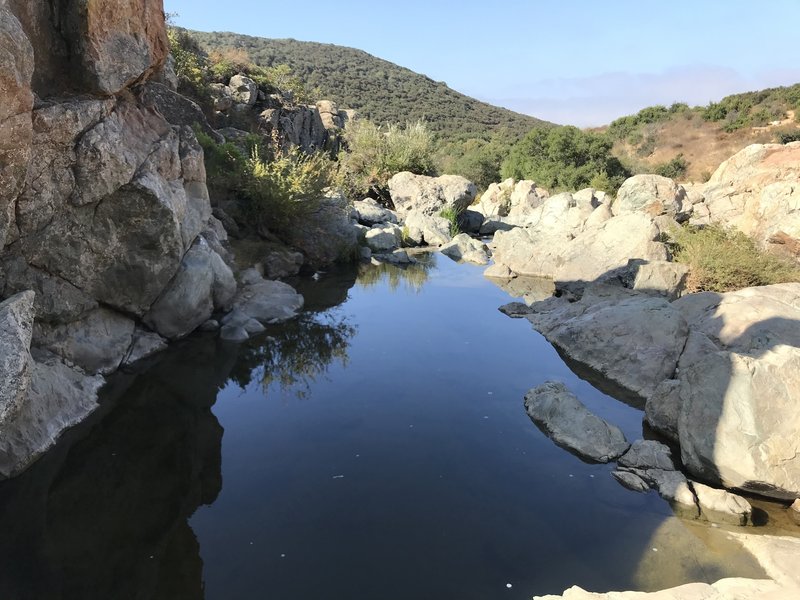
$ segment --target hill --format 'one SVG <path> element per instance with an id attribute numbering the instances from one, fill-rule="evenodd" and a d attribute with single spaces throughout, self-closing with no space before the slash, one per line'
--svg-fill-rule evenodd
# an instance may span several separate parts
<path id="1" fill-rule="evenodd" d="M 792 86 L 774 88 L 732 95 L 703 107 L 690 107 L 679 102 L 669 107 L 661 106 L 648 107 L 636 114 L 617 119 L 607 126 L 596 130 L 604 132 L 614 141 L 613 152 L 635 172 L 651 172 L 660 165 L 664 165 L 680 156 L 686 167 L 685 173 L 677 178 L 703 182 L 725 160 L 749 144 L 787 141 L 791 139 L 800 139 L 800 83 Z"/>
<path id="2" fill-rule="evenodd" d="M 488 139 L 493 133 L 504 131 L 516 140 L 534 127 L 551 124 L 541 120 L 482 102 L 451 89 L 447 85 L 359 50 L 348 47 L 289 39 L 269 39 L 230 33 L 190 31 L 191 36 L 207 51 L 236 48 L 245 50 L 253 62 L 266 68 L 284 64 L 310 88 L 319 88 L 322 97 L 335 101 L 340 107 L 356 109 L 360 115 L 380 124 L 385 123 L 403 124 L 410 121 L 425 120 L 430 128 L 446 140 L 477 138 Z"/>

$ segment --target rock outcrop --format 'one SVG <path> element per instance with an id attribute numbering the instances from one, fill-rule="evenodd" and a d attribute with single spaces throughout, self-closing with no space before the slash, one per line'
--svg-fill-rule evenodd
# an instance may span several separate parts
<path id="1" fill-rule="evenodd" d="M 161 0 L 77 1 L 59 5 L 8 0 L 0 4 L 0 295 L 2 300 L 4 353 L 0 376 L 5 380 L 0 405 L 0 475 L 14 475 L 52 443 L 63 429 L 83 418 L 96 406 L 96 394 L 104 375 L 164 347 L 165 340 L 183 337 L 231 304 L 237 285 L 224 258 L 225 229 L 212 216 L 202 150 L 190 125 L 201 114 L 191 102 L 149 79 L 163 68 L 168 50 Z"/>
<path id="2" fill-rule="evenodd" d="M 422 175 L 416 175 L 409 172 L 401 172 L 391 178 L 388 185 L 392 201 L 398 212 L 402 213 L 419 212 L 427 216 L 438 216 L 442 211 L 447 210 L 457 214 L 465 210 L 475 199 L 477 192 L 476 185 L 461 176 L 451 175 L 445 175 L 438 177 L 430 177 Z"/>
<path id="3" fill-rule="evenodd" d="M 692 333 L 680 360 L 678 394 L 670 397 L 679 404 L 678 415 L 677 431 L 683 461 L 689 471 L 703 479 L 779 498 L 790 499 L 800 497 L 800 413 L 797 402 L 800 395 L 800 287 L 799 283 L 752 288 L 724 294 L 705 293 L 688 296 L 673 303 L 687 321 Z"/>
<path id="4" fill-rule="evenodd" d="M 795 255 L 800 251 L 800 162 L 800 142 L 794 142 L 786 145 L 772 144 L 755 144 L 747 147 L 720 165 L 703 189 L 704 202 L 694 206 L 706 208 L 709 221 L 737 228 L 763 245 L 788 252 Z"/>
<path id="5" fill-rule="evenodd" d="M 647 261 L 665 261 L 668 257 L 666 246 L 660 242 L 661 229 L 652 216 L 639 212 L 629 212 L 614 216 L 608 206 L 599 202 L 595 197 L 577 199 L 567 192 L 546 199 L 526 215 L 523 225 L 507 231 L 499 231 L 495 234 L 492 245 L 495 264 L 505 266 L 514 274 L 553 278 L 558 281 L 592 281 L 617 269 L 625 267 L 632 258 Z"/>

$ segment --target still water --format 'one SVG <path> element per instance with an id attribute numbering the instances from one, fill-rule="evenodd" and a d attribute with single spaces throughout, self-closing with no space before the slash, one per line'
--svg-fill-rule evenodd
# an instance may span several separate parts
<path id="1" fill-rule="evenodd" d="M 0 599 L 428 599 L 523 599 L 535 594 L 560 592 L 574 583 L 593 590 L 661 588 L 694 580 L 713 581 L 724 576 L 761 576 L 761 572 L 720 530 L 677 519 L 658 495 L 632 493 L 615 483 L 609 466 L 587 464 L 550 442 L 528 419 L 521 400 L 528 389 L 551 379 L 563 381 L 591 409 L 620 426 L 631 441 L 642 437 L 641 411 L 604 395 L 570 371 L 550 345 L 523 320 L 511 320 L 496 310 L 513 298 L 481 276 L 482 269 L 431 256 L 424 264 L 408 269 L 363 266 L 294 282 L 307 299 L 307 310 L 299 320 L 274 328 L 242 347 L 209 338 L 187 339 L 136 372 L 119 374 L 105 390 L 102 407 L 90 420 L 67 433 L 57 447 L 19 478 L 0 485 Z"/>

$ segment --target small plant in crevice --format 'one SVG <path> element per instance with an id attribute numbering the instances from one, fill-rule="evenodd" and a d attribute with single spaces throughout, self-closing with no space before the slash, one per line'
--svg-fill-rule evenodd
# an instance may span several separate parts
<path id="1" fill-rule="evenodd" d="M 454 208 L 450 207 L 446 207 L 440 211 L 439 216 L 445 218 L 449 223 L 449 233 L 451 237 L 455 237 L 457 235 L 461 232 L 458 221 L 458 212 Z"/>

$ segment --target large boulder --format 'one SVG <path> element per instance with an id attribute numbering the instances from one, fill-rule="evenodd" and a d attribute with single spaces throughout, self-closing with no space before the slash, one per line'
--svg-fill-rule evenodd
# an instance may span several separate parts
<path id="1" fill-rule="evenodd" d="M 237 74 L 232 77 L 228 84 L 234 102 L 250 106 L 254 106 L 258 99 L 258 85 L 251 79 L 245 75 Z"/>
<path id="2" fill-rule="evenodd" d="M 683 204 L 686 199 L 686 193 L 683 187 L 666 177 L 650 174 L 640 174 L 627 179 L 620 188 L 613 203 L 612 208 L 615 215 L 620 215 L 634 213 L 643 213 L 652 217 L 667 215 L 674 218 L 683 212 Z"/>
<path id="3" fill-rule="evenodd" d="M 693 336 L 681 358 L 679 373 L 680 380 L 678 434 L 682 457 L 687 469 L 701 479 L 778 498 L 788 499 L 800 497 L 800 412 L 798 405 L 800 394 L 800 284 L 794 283 L 747 289 L 725 294 L 704 293 L 683 297 L 672 304 L 688 321 Z"/>
<path id="4" fill-rule="evenodd" d="M 18 20 L 4 5 L 0 5 L 0 250 L 5 245 L 7 233 L 13 213 L 13 202 L 23 184 L 31 155 L 33 93 L 31 87 L 31 80 L 34 68 L 33 49 Z"/>
<path id="5" fill-rule="evenodd" d="M 604 379 L 610 381 L 643 399 L 650 397 L 663 380 L 671 378 L 674 374 L 688 335 L 688 326 L 680 311 L 664 299 L 634 292 L 618 286 L 596 284 L 586 288 L 580 301 L 571 302 L 565 297 L 553 298 L 532 304 L 526 317 L 536 329 L 569 358 L 589 368 Z"/>
<path id="6" fill-rule="evenodd" d="M 88 374 L 107 374 L 116 370 L 122 363 L 132 346 L 135 327 L 134 321 L 115 311 L 102 307 L 92 311 L 78 321 L 61 324 L 49 324 L 37 323 L 34 328 L 33 342 L 35 346 L 46 348 L 70 364 L 78 367 Z"/>
<path id="7" fill-rule="evenodd" d="M 184 337 L 210 318 L 215 309 L 223 309 L 229 305 L 236 292 L 236 283 L 230 269 L 202 238 L 199 239 L 185 255 L 175 276 L 144 318 L 146 324 L 165 337 L 172 339 Z"/>
<path id="8" fill-rule="evenodd" d="M 8 0 L 11 10 L 20 20 L 34 48 L 36 59 L 34 89 L 41 97 L 60 96 L 71 93 L 78 94 L 113 95 L 137 81 L 144 80 L 160 70 L 169 52 L 162 0 L 74 0 L 68 3 L 32 2 L 25 0 Z"/>
<path id="9" fill-rule="evenodd" d="M 479 265 L 483 265 L 489 263 L 489 256 L 487 247 L 480 241 L 473 238 L 464 232 L 455 236 L 451 241 L 440 248 L 442 253 L 456 261 L 461 261 L 468 262 Z"/>
<path id="10" fill-rule="evenodd" d="M 30 382 L 32 361 L 30 350 L 34 312 L 34 292 L 27 291 L 18 294 L 0 303 L 0 426 L 16 413 L 24 400 L 27 388 Z"/>
<path id="11" fill-rule="evenodd" d="M 383 225 L 376 225 L 365 232 L 365 244 L 371 251 L 380 253 L 385 252 L 389 252 L 399 247 L 402 241 L 402 231 L 400 227 L 394 224 L 385 224 Z"/>
<path id="12" fill-rule="evenodd" d="M 349 260 L 356 255 L 358 244 L 358 232 L 350 218 L 346 201 L 338 196 L 321 199 L 315 204 L 314 209 L 296 220 L 288 234 L 288 241 L 291 245 L 304 253 L 308 263 L 315 267 L 322 267 L 340 260 Z"/>
<path id="13" fill-rule="evenodd" d="M 631 258 L 647 261 L 662 261 L 668 258 L 666 246 L 659 241 L 659 229 L 650 218 L 640 214 L 628 214 L 600 221 L 596 226 L 587 226 L 587 222 L 600 208 L 581 215 L 578 207 L 570 208 L 571 198 L 555 196 L 544 203 L 540 218 L 535 225 L 496 233 L 493 242 L 495 264 L 505 265 L 515 274 L 554 278 L 559 281 L 593 281 L 613 271 L 627 266 Z"/>
<path id="14" fill-rule="evenodd" d="M 417 210 L 413 210 L 404 216 L 404 231 L 409 241 L 419 245 L 441 246 L 450 242 L 452 238 L 450 234 L 450 221 L 447 219 L 438 215 L 428 215 L 421 211 Z"/>
<path id="15" fill-rule="evenodd" d="M 35 291 L 34 309 L 36 321 L 40 323 L 67 323 L 78 320 L 86 314 L 98 307 L 98 302 L 93 298 L 65 280 L 29 265 L 19 256 L 11 256 L 0 263 L 0 269 L 5 277 L 5 287 L 0 286 L 0 297 L 12 295 L 27 290 Z"/>
<path id="16" fill-rule="evenodd" d="M 474 200 L 477 194 L 477 187 L 464 177 L 453 175 L 445 175 L 438 177 L 430 177 L 406 172 L 402 172 L 393 176 L 389 181 L 389 191 L 396 210 L 405 213 L 412 211 L 418 211 L 429 216 L 439 215 L 443 210 L 449 210 L 457 214 L 466 209 Z"/>
<path id="17" fill-rule="evenodd" d="M 615 459 L 625 453 L 630 446 L 620 429 L 590 412 L 562 383 L 548 382 L 531 390 L 525 396 L 525 408 L 530 418 L 556 443 L 591 461 L 604 463 Z"/>
<path id="18" fill-rule="evenodd" d="M 494 183 L 490 185 L 473 208 L 484 215 L 487 220 L 495 217 L 512 217 L 512 221 L 527 214 L 542 204 L 549 194 L 530 180 L 515 181 L 514 179 L 508 179 L 500 183 Z"/>
<path id="19" fill-rule="evenodd" d="M 374 199 L 367 198 L 361 201 L 357 201 L 353 202 L 353 208 L 357 221 L 361 224 L 369 226 L 386 223 L 397 223 L 398 219 L 395 213 L 379 205 Z"/>
<path id="20" fill-rule="evenodd" d="M 70 170 L 69 157 L 63 168 L 65 185 L 56 187 L 59 196 L 42 209 L 52 213 L 50 222 L 20 228 L 20 242 L 15 250 L 31 265 L 64 279 L 94 298 L 115 308 L 139 316 L 146 312 L 175 274 L 184 255 L 211 216 L 201 149 L 190 129 L 169 126 L 160 115 L 142 109 L 134 103 L 122 102 L 107 117 L 102 118 L 103 105 L 90 105 L 86 120 L 91 123 L 90 116 L 101 116 L 100 121 L 85 132 L 79 132 L 74 167 Z M 48 123 L 58 124 L 68 117 L 71 109 L 64 105 L 60 117 L 48 114 Z M 36 208 L 36 197 L 25 190 L 22 195 L 31 199 L 30 213 Z M 33 189 L 37 183 L 34 179 L 29 185 Z M 71 170 L 75 179 L 65 173 Z"/>
<path id="21" fill-rule="evenodd" d="M 47 353 L 37 353 L 33 362 L 30 381 L 24 401 L 14 415 L 5 422 L 0 423 L 0 478 L 7 478 L 18 474 L 48 449 L 54 445 L 61 432 L 81 421 L 97 408 L 97 394 L 104 381 L 101 375 L 89 376 L 67 365 L 54 355 Z"/>
<path id="22" fill-rule="evenodd" d="M 709 211 L 711 221 L 734 227 L 763 244 L 769 244 L 774 240 L 784 246 L 783 236 L 800 244 L 800 142 L 794 142 L 786 145 L 772 144 L 755 144 L 747 147 L 720 165 L 704 188 L 704 205 Z"/>
<path id="23" fill-rule="evenodd" d="M 264 324 L 283 322 L 296 316 L 302 308 L 304 303 L 302 295 L 298 294 L 294 288 L 287 284 L 279 281 L 265 280 L 253 269 L 249 269 L 242 276 L 242 286 L 234 299 L 232 311 Z"/>

